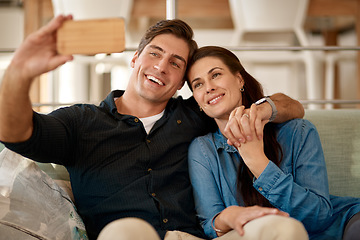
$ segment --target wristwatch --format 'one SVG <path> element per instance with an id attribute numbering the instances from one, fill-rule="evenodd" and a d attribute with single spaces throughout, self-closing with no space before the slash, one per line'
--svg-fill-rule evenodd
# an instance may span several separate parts
<path id="1" fill-rule="evenodd" d="M 271 122 L 275 119 L 278 112 L 276 107 L 274 103 L 270 98 L 271 97 L 265 96 L 267 97 L 264 97 L 260 99 L 255 102 L 256 105 L 259 105 L 265 102 L 268 102 L 270 105 L 272 109 L 272 113 L 270 119 L 269 117 L 269 122 Z"/>

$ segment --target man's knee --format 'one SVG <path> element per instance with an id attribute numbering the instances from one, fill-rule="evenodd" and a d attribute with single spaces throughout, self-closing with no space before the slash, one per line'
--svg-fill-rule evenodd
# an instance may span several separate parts
<path id="1" fill-rule="evenodd" d="M 124 219 L 119 219 L 112 222 L 105 226 L 103 230 L 99 234 L 98 240 L 132 240 L 136 239 L 141 240 L 161 240 L 154 228 L 147 222 L 141 219 L 137 218 L 122 218 Z"/>

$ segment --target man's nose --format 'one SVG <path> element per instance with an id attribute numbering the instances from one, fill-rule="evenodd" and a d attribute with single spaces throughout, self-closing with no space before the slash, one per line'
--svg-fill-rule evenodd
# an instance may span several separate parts
<path id="1" fill-rule="evenodd" d="M 166 73 L 167 65 L 166 61 L 162 60 L 159 60 L 156 64 L 155 62 L 154 68 L 162 73 Z"/>

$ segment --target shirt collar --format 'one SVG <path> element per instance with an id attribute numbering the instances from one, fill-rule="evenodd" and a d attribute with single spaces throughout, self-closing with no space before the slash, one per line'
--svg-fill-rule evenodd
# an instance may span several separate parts
<path id="1" fill-rule="evenodd" d="M 228 152 L 237 152 L 237 149 L 233 146 L 229 145 L 227 142 L 227 137 L 226 139 L 222 133 L 221 132 L 219 128 L 215 133 L 213 133 L 214 140 L 215 146 L 217 149 L 218 150 L 222 148 L 223 149 Z"/>
<path id="2" fill-rule="evenodd" d="M 121 97 L 124 93 L 126 91 L 122 90 L 115 90 L 111 92 L 110 92 L 106 98 L 101 102 L 100 107 L 106 108 L 107 112 L 108 110 L 114 117 L 117 113 L 117 108 L 114 99 L 117 98 Z M 171 98 L 168 103 L 165 109 L 165 114 L 167 114 L 167 111 L 172 109 L 172 105 L 173 107 L 175 104 L 175 100 L 172 98 Z"/>

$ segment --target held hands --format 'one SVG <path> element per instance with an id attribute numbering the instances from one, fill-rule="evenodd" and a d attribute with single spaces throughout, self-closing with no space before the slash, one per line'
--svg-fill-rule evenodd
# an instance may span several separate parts
<path id="1" fill-rule="evenodd" d="M 229 120 L 224 130 L 224 134 L 228 139 L 228 144 L 238 147 L 243 143 L 253 140 L 253 136 L 250 132 L 254 132 L 256 137 L 261 140 L 263 136 L 263 129 L 265 124 L 268 123 L 268 119 L 270 118 L 272 110 L 270 105 L 266 103 L 259 105 L 252 104 L 251 109 L 246 109 L 242 106 L 236 108 L 230 113 Z"/>
<path id="2" fill-rule="evenodd" d="M 23 80 L 29 80 L 35 77 L 52 70 L 74 58 L 70 55 L 61 55 L 57 53 L 56 46 L 56 31 L 60 28 L 64 21 L 71 20 L 73 16 L 64 16 L 60 15 L 53 19 L 46 25 L 35 32 L 29 35 L 16 51 L 8 69 L 9 71 L 14 70 L 10 74 L 16 74 L 16 76 Z"/>
<path id="3" fill-rule="evenodd" d="M 269 161 L 264 152 L 263 133 L 263 129 L 268 120 L 265 120 L 263 116 L 267 119 L 268 116 L 262 111 L 257 109 L 260 107 L 254 104 L 250 108 L 245 110 L 243 106 L 234 109 L 230 115 L 229 120 L 224 130 L 224 134 L 228 139 L 229 144 L 235 143 L 233 145 L 237 148 L 241 156 L 245 163 L 257 179 L 266 167 Z"/>
<path id="4" fill-rule="evenodd" d="M 221 230 L 224 233 L 219 233 L 218 236 L 220 236 L 233 229 L 237 231 L 241 237 L 244 235 L 244 225 L 249 222 L 255 219 L 262 217 L 266 215 L 278 215 L 282 216 L 289 217 L 288 213 L 281 211 L 275 208 L 262 207 L 258 206 L 245 207 L 235 206 L 230 206 L 225 209 L 216 217 L 215 222 L 215 227 Z"/>

